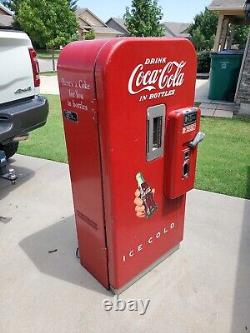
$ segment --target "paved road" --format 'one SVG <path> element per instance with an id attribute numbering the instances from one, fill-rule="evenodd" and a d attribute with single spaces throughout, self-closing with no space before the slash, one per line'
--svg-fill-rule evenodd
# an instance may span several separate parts
<path id="1" fill-rule="evenodd" d="M 202 191 L 192 190 L 188 196 L 184 240 L 180 249 L 132 286 L 120 296 L 123 300 L 140 299 L 151 299 L 146 315 L 141 316 L 134 312 L 105 312 L 102 304 L 105 299 L 114 300 L 113 296 L 102 287 L 79 263 L 75 256 L 76 240 L 68 165 L 39 159 L 17 155 L 12 163 L 20 176 L 15 187 L 5 181 L 0 180 L 0 259 L 1 274 L 0 295 L 0 332 L 9 333 L 31 333 L 80 332 L 159 333 L 235 333 L 246 332 L 250 327 L 250 258 L 250 201 Z M 49 254 L 48 250 L 58 250 Z"/>
<path id="2" fill-rule="evenodd" d="M 40 71 L 42 74 L 42 72 L 46 72 L 53 71 L 53 67 L 52 60 L 46 59 L 38 59 Z M 56 58 L 55 62 L 56 68 L 57 66 L 57 60 Z"/>

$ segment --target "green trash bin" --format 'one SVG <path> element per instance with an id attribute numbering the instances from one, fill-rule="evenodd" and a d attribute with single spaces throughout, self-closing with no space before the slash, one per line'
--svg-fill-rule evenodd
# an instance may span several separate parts
<path id="1" fill-rule="evenodd" d="M 239 73 L 241 66 L 243 54 L 243 51 L 239 50 L 227 50 L 220 52 L 211 54 L 211 67 L 210 76 L 209 99 L 218 100 L 233 101 L 237 85 Z"/>

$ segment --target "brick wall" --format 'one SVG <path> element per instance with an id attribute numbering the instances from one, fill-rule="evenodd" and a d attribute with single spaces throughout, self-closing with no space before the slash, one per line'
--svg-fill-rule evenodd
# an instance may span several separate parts
<path id="1" fill-rule="evenodd" d="M 242 70 L 240 74 L 238 89 L 236 93 L 235 99 L 236 103 L 250 103 L 250 33 L 248 37 L 248 42 L 246 48 L 245 54 L 245 58 L 243 58 L 244 63 L 243 64 Z"/>

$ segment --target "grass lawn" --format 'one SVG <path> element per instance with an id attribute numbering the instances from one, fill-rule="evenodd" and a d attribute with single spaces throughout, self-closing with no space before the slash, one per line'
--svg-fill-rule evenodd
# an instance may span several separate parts
<path id="1" fill-rule="evenodd" d="M 250 199 L 250 119 L 244 118 L 225 119 L 219 118 L 202 118 L 201 125 L 201 129 L 206 133 L 206 137 L 203 143 L 199 145 L 198 164 L 196 178 L 196 188 L 209 191 Z M 59 96 L 48 95 L 50 106 L 50 112 L 47 125 L 31 133 L 29 140 L 21 143 L 18 152 L 21 154 L 39 157 L 62 162 L 67 162 L 67 158 L 63 130 L 59 100 Z"/>
<path id="2" fill-rule="evenodd" d="M 46 95 L 49 99 L 50 110 L 49 115 L 48 121 L 46 125 L 30 133 L 30 136 L 28 140 L 20 143 L 18 153 L 25 155 L 28 155 L 63 162 L 67 162 L 67 156 L 64 137 L 63 127 L 59 100 L 59 96 L 51 95 Z"/>
<path id="3" fill-rule="evenodd" d="M 50 59 L 52 58 L 52 54 L 51 50 L 38 50 L 36 51 L 37 53 L 38 58 L 43 59 Z M 60 50 L 55 50 L 54 53 L 55 54 L 55 58 L 58 58 L 59 56 Z"/>
<path id="4" fill-rule="evenodd" d="M 225 119 L 219 118 L 202 118 L 201 124 L 201 128 L 206 134 L 205 141 L 199 147 L 197 172 L 196 179 L 196 183 L 195 187 L 199 189 L 250 199 L 250 118 L 244 118 Z"/>
<path id="5" fill-rule="evenodd" d="M 40 75 L 43 76 L 56 76 L 57 74 L 56 70 L 55 72 L 51 71 L 47 72 L 40 72 Z"/>

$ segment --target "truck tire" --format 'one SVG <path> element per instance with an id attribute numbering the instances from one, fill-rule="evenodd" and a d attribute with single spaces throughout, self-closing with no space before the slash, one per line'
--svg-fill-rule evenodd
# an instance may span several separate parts
<path id="1" fill-rule="evenodd" d="M 19 143 L 17 142 L 11 142 L 5 145 L 0 144 L 0 150 L 3 150 L 5 153 L 7 159 L 9 159 L 11 157 L 17 152 L 18 146 Z"/>

